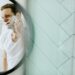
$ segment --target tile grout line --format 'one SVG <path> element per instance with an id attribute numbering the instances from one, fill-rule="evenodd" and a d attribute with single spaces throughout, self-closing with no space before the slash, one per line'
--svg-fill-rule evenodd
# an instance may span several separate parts
<path id="1" fill-rule="evenodd" d="M 72 58 L 69 58 L 67 59 L 59 65 L 58 69 L 61 67 L 71 59 Z"/>
<path id="2" fill-rule="evenodd" d="M 71 13 L 62 3 L 57 0 L 58 4 L 60 4 L 65 10 L 71 14 Z"/>
<path id="3" fill-rule="evenodd" d="M 54 22 L 55 23 L 65 32 L 65 34 L 69 36 L 69 35 L 65 29 L 60 25 L 63 23 L 58 24 L 54 18 L 50 15 L 49 15 L 47 11 L 46 13 L 46 11 L 43 7 L 39 6 L 40 9 L 41 7 L 41 11 L 42 10 L 47 14 L 49 18 L 51 18 Z M 64 22 L 69 18 L 71 17 L 72 13 L 62 21 Z"/>

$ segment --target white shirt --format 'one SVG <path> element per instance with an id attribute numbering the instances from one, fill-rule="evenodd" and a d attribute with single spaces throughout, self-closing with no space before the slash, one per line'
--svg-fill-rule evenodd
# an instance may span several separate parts
<path id="1" fill-rule="evenodd" d="M 11 30 L 4 44 L 4 48 L 7 54 L 8 66 L 8 70 L 11 69 L 17 65 L 23 57 L 24 53 L 24 46 L 23 41 L 21 36 L 16 42 L 14 42 L 12 41 L 11 36 L 12 31 Z"/>
<path id="2" fill-rule="evenodd" d="M 8 69 L 9 70 L 16 66 L 20 61 L 23 57 L 24 53 L 24 46 L 23 41 L 21 36 L 16 42 L 14 42 L 11 40 L 11 36 L 12 30 L 10 29 L 5 28 L 3 29 L 4 31 L 1 36 L 0 43 L 0 48 L 1 50 L 5 50 L 7 55 Z"/>
<path id="3" fill-rule="evenodd" d="M 3 46 L 6 39 L 9 32 L 6 26 L 7 25 L 2 24 L 2 28 L 0 36 L 0 66 L 1 64 L 0 68 L 0 72 L 3 71 L 4 71 L 3 68 L 3 56 L 4 50 L 3 52 L 4 48 Z"/>

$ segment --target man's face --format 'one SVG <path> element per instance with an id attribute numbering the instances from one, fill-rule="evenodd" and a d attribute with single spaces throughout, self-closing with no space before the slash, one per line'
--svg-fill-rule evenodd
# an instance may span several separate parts
<path id="1" fill-rule="evenodd" d="M 14 14 L 11 9 L 12 8 L 5 8 L 7 9 L 3 9 L 2 12 L 2 17 L 6 25 L 10 25 L 10 24 L 12 17 L 13 15 L 14 17 Z"/>

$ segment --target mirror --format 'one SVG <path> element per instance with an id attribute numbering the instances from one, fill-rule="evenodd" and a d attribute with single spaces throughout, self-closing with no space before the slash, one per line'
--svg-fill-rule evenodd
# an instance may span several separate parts
<path id="1" fill-rule="evenodd" d="M 16 4 L 17 3 L 13 0 L 13 3 L 11 2 L 12 0 L 10 1 L 8 1 L 4 3 L 4 1 L 0 1 L 0 23 L 1 27 L 0 31 L 1 29 L 0 34 L 0 65 L 1 63 L 0 68 L 0 74 L 6 74 L 10 73 L 16 69 L 18 67 L 19 67 L 24 59 L 26 51 L 29 49 L 30 50 L 32 50 L 33 42 L 34 44 L 33 38 L 34 40 L 32 33 L 34 34 L 33 27 L 32 28 L 33 22 L 32 24 L 31 17 L 27 13 L 18 3 Z"/>

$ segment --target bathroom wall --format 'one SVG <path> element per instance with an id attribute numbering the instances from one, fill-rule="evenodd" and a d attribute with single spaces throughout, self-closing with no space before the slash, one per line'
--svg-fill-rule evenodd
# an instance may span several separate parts
<path id="1" fill-rule="evenodd" d="M 28 0 L 27 8 L 29 13 L 30 13 L 31 16 L 34 24 L 35 34 L 35 40 L 34 47 L 31 53 L 27 58 L 26 69 L 26 75 L 75 75 L 74 70 L 75 70 L 74 66 L 75 68 L 75 53 L 74 49 L 75 49 L 74 43 L 75 37 L 75 24 L 74 26 L 75 5 L 74 7 L 75 0 Z"/>

